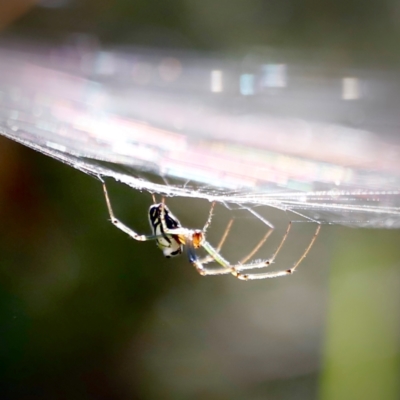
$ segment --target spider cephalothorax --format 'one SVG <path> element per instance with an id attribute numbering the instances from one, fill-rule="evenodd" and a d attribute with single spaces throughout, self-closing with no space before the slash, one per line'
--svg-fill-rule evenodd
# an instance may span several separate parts
<path id="1" fill-rule="evenodd" d="M 308 246 L 298 261 L 289 269 L 275 272 L 257 273 L 243 273 L 241 271 L 265 268 L 273 262 L 281 249 L 289 233 L 291 227 L 290 223 L 278 247 L 270 259 L 247 264 L 248 260 L 259 250 L 273 231 L 273 226 L 269 224 L 269 230 L 250 253 L 236 264 L 232 265 L 221 255 L 220 251 L 233 223 L 233 219 L 231 219 L 217 248 L 213 247 L 206 239 L 206 232 L 211 223 L 215 202 L 212 203 L 207 221 L 202 230 L 183 228 L 179 220 L 171 212 L 164 202 L 150 206 L 149 211 L 149 221 L 152 231 L 152 235 L 142 235 L 138 234 L 115 217 L 112 208 L 105 183 L 101 178 L 108 210 L 112 223 L 118 228 L 134 239 L 140 241 L 155 240 L 158 246 L 163 252 L 164 256 L 170 258 L 181 254 L 185 245 L 187 248 L 189 260 L 201 275 L 215 275 L 230 274 L 242 280 L 249 280 L 271 278 L 292 274 L 307 254 L 315 241 L 320 229 L 319 224 Z M 199 259 L 194 250 L 202 248 L 208 253 L 205 257 Z M 211 262 L 219 263 L 218 267 L 211 268 L 204 266 Z"/>

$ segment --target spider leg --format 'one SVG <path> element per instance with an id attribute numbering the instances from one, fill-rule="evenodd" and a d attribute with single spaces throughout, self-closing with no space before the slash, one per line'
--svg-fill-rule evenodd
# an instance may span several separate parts
<path id="1" fill-rule="evenodd" d="M 267 225 L 271 228 L 264 236 L 251 252 L 239 262 L 239 266 L 235 268 L 240 271 L 244 265 L 244 269 L 263 268 L 269 265 L 276 256 L 277 252 L 276 252 L 271 260 L 268 260 L 257 263 L 252 264 L 248 266 L 244 264 L 261 248 L 271 234 L 272 234 L 274 227 L 270 224 Z M 234 220 L 232 218 L 229 222 L 221 240 L 216 249 L 216 252 L 220 253 L 219 252 L 226 239 L 228 235 Z M 213 256 L 209 254 L 205 258 L 198 260 L 204 264 L 214 261 Z"/>
<path id="2" fill-rule="evenodd" d="M 273 263 L 276 257 L 277 256 L 286 240 L 292 225 L 291 220 L 288 225 L 287 229 L 277 249 L 274 253 L 270 259 L 256 263 L 252 264 L 245 264 L 246 261 L 254 255 L 271 234 L 273 230 L 268 231 L 266 235 L 262 239 L 260 242 L 253 250 L 250 254 L 240 261 L 239 265 L 235 267 L 236 271 L 241 271 L 245 270 L 263 268 Z"/>
<path id="3" fill-rule="evenodd" d="M 231 228 L 234 221 L 233 217 L 229 222 L 221 239 L 217 247 L 217 251 L 218 253 L 221 249 L 229 233 Z"/>
<path id="4" fill-rule="evenodd" d="M 240 266 L 238 267 L 234 266 L 235 272 L 233 273 L 236 278 L 243 280 L 253 280 L 273 278 L 282 276 L 291 275 L 296 269 L 307 255 L 314 243 L 319 233 L 321 228 L 319 223 L 318 226 L 309 244 L 305 250 L 302 255 L 298 260 L 292 267 L 291 269 L 273 272 L 264 273 L 258 274 L 242 274 L 240 271 Z M 283 243 L 282 242 L 278 248 L 273 257 L 274 258 L 281 248 Z M 287 234 L 285 235 L 283 242 L 286 240 Z M 288 228 L 287 232 L 288 234 L 288 230 L 291 228 Z"/>
<path id="5" fill-rule="evenodd" d="M 273 229 L 270 229 L 264 236 L 251 252 L 245 257 L 241 260 L 239 264 L 245 264 L 262 246 L 266 241 L 273 231 Z M 272 262 L 273 258 L 267 261 L 269 265 Z"/>
<path id="6" fill-rule="evenodd" d="M 314 234 L 310 243 L 303 254 L 302 255 L 299 259 L 294 265 L 291 269 L 291 274 L 296 269 L 307 255 L 314 243 L 320 231 L 321 227 L 321 226 L 319 223 L 318 226 Z"/>
<path id="7" fill-rule="evenodd" d="M 254 255 L 261 247 L 272 233 L 273 229 L 270 229 L 264 236 L 256 246 L 237 266 L 233 266 L 219 254 L 219 252 L 227 237 L 233 223 L 233 219 L 231 219 L 228 224 L 217 248 L 215 249 L 207 242 L 202 243 L 202 247 L 207 251 L 208 255 L 200 260 L 196 257 L 195 261 L 198 265 L 195 265 L 197 269 L 201 268 L 201 272 L 206 271 L 206 274 L 225 274 L 232 273 L 235 277 L 241 268 L 246 269 L 263 268 L 269 265 L 270 261 L 268 260 L 248 265 L 243 265 L 246 261 Z M 209 269 L 205 269 L 203 265 L 213 261 L 214 261 L 223 266 L 222 268 L 214 269 L 216 268 Z M 273 255 L 275 257 L 277 253 Z"/>
<path id="8" fill-rule="evenodd" d="M 209 210 L 209 215 L 205 225 L 204 226 L 202 231 L 204 232 L 202 233 L 206 233 L 206 232 L 211 223 L 213 215 L 213 211 L 215 206 L 215 201 L 213 201 L 211 205 L 210 212 Z"/>
<path id="9" fill-rule="evenodd" d="M 186 237 L 187 237 L 188 233 L 189 230 L 186 228 L 180 227 L 172 229 L 168 228 L 165 219 L 165 210 L 164 206 L 165 200 L 163 197 L 161 203 L 162 205 L 160 218 L 163 230 L 165 235 L 182 235 Z"/>
<path id="10" fill-rule="evenodd" d="M 292 221 L 289 221 L 289 223 L 286 231 L 277 249 L 273 255 L 270 260 L 270 262 L 273 262 L 280 251 L 287 238 L 292 226 Z"/>
<path id="11" fill-rule="evenodd" d="M 232 268 L 229 267 L 225 267 L 207 268 L 196 258 L 191 261 L 192 264 L 196 269 L 199 274 L 203 276 L 212 275 L 222 275 L 231 274 L 233 273 Z"/>
<path id="12" fill-rule="evenodd" d="M 219 263 L 221 267 L 213 268 L 208 268 L 204 267 L 203 263 L 198 259 L 194 249 L 190 243 L 188 246 L 188 252 L 189 260 L 196 269 L 199 274 L 203 276 L 210 275 L 219 275 L 230 274 L 234 272 L 233 268 L 230 266 L 229 262 L 219 255 L 213 247 L 204 241 L 203 246 L 208 252 L 212 252 L 214 254 L 209 253 L 213 260 Z"/>
<path id="13" fill-rule="evenodd" d="M 234 221 L 233 217 L 229 222 L 219 243 L 216 249 L 214 250 L 219 253 L 228 235 Z M 209 253 L 208 255 L 200 259 L 199 262 L 203 264 L 206 264 L 215 260 L 214 259 Z"/>
<path id="14" fill-rule="evenodd" d="M 142 235 L 137 233 L 119 220 L 115 216 L 112 208 L 111 203 L 106 186 L 105 182 L 101 179 L 102 184 L 106 202 L 110 218 L 111 221 L 113 225 L 119 229 L 124 232 L 132 238 L 136 240 L 141 241 L 153 240 L 157 238 L 159 236 L 153 235 Z"/>

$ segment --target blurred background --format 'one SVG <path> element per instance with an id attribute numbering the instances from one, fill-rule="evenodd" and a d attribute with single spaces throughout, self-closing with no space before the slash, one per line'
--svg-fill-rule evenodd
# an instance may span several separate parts
<path id="1" fill-rule="evenodd" d="M 228 276 L 200 278 L 184 256 L 166 260 L 153 242 L 140 243 L 130 239 L 110 225 L 100 183 L 90 176 L 0 136 L 0 395 L 9 399 L 400 399 L 400 254 L 398 230 L 352 228 L 336 225 L 323 225 L 320 236 L 296 274 L 287 278 L 245 283 Z M 5 54 L 17 50 L 44 66 L 75 62 L 76 55 L 98 52 L 104 56 L 143 53 L 148 60 L 163 55 L 166 81 L 173 80 L 178 55 L 191 60 L 190 70 L 196 78 L 205 67 L 213 71 L 206 90 L 219 93 L 224 64 L 240 84 L 228 102 L 214 101 L 210 108 L 254 120 L 254 114 L 342 126 L 341 135 L 304 149 L 291 139 L 274 145 L 273 152 L 313 160 L 328 170 L 329 165 L 358 166 L 343 178 L 344 188 L 394 191 L 390 200 L 376 192 L 380 205 L 396 206 L 392 222 L 398 218 L 399 138 L 400 7 L 396 1 L 295 1 L 291 0 L 167 1 L 18 0 L 0 3 L 0 63 L 7 63 Z M 231 210 L 218 203 L 207 239 L 217 244 L 231 216 L 236 217 L 232 233 L 222 252 L 232 262 L 242 258 L 263 236 L 267 227 L 249 212 L 239 208 Z M 119 110 L 133 108 L 134 117 L 165 129 L 168 122 L 185 135 L 191 120 L 167 121 L 153 89 L 142 93 L 149 79 L 146 68 L 133 73 L 134 86 L 125 89 L 123 78 L 103 97 L 120 100 Z M 149 233 L 147 210 L 153 199 L 148 191 L 135 190 L 109 180 L 109 188 L 116 215 L 139 233 Z M 206 191 L 221 190 L 222 182 L 249 186 L 309 190 L 330 189 L 334 182 L 333 173 L 317 182 L 311 171 L 304 178 L 265 180 L 251 176 L 226 175 L 226 171 L 202 188 Z M 201 228 L 208 217 L 209 201 L 195 198 L 171 197 L 166 201 L 185 227 Z M 284 270 L 298 259 L 315 231 L 315 224 L 296 223 L 275 268 Z M 257 208 L 277 229 L 257 257 L 270 257 L 293 216 L 283 211 Z M 193 97 L 209 102 L 208 96 L 198 93 L 203 81 L 194 79 L 168 91 L 166 101 L 198 106 Z M 177 163 L 161 171 L 129 165 L 141 180 L 179 187 L 179 167 Z M 16 83 L 10 69 L 2 69 L 1 109 L 13 113 L 14 103 L 4 100 L 18 95 L 8 88 Z M 85 77 L 94 82 L 91 94 L 97 90 L 96 82 L 107 83 L 109 63 L 103 62 L 96 72 L 84 70 Z M 297 86 L 282 97 L 287 65 L 294 70 Z M 204 137 L 212 129 L 190 114 L 204 140 L 199 144 L 211 149 Z M 258 72 L 265 78 L 263 93 L 251 101 Z M 38 72 L 36 85 L 46 85 L 46 75 Z M 294 126 L 290 137 L 307 137 Z M 40 48 L 62 49 L 42 56 Z M 244 158 L 243 147 L 230 150 Z M 247 161 L 256 153 L 246 153 Z M 275 164 L 281 159 L 270 156 Z"/>

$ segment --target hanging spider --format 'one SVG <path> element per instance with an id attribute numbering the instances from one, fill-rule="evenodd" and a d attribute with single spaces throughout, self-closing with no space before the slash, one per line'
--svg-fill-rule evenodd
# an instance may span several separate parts
<path id="1" fill-rule="evenodd" d="M 291 228 L 291 221 L 278 247 L 270 259 L 247 264 L 246 263 L 261 247 L 273 231 L 272 227 L 264 236 L 251 252 L 234 266 L 220 254 L 220 250 L 226 239 L 233 223 L 233 219 L 230 220 L 220 242 L 216 249 L 206 241 L 206 232 L 211 223 L 215 201 L 211 205 L 208 217 L 203 229 L 190 229 L 182 227 L 181 223 L 170 211 L 163 199 L 161 203 L 151 205 L 148 212 L 149 221 L 153 235 L 140 235 L 119 220 L 114 215 L 105 182 L 101 178 L 106 202 L 111 222 L 118 228 L 134 239 L 140 241 L 155 240 L 158 246 L 163 252 L 164 256 L 168 258 L 180 255 L 183 251 L 183 247 L 187 245 L 188 257 L 190 262 L 196 269 L 200 275 L 216 275 L 231 274 L 240 280 L 251 280 L 273 278 L 292 274 L 307 255 L 314 243 L 321 229 L 319 224 L 309 244 L 302 255 L 292 268 L 280 271 L 263 273 L 244 273 L 242 271 L 267 267 L 272 264 L 285 242 Z M 205 257 L 198 259 L 195 250 L 201 247 L 208 253 Z M 219 268 L 208 268 L 204 265 L 211 262 L 219 263 Z"/>

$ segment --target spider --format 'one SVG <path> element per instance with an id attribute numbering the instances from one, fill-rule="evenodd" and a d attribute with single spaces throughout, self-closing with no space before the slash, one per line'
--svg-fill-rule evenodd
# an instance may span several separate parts
<path id="1" fill-rule="evenodd" d="M 186 244 L 189 261 L 201 276 L 231 274 L 235 277 L 242 280 L 253 280 L 280 277 L 292 274 L 307 255 L 315 241 L 319 233 L 321 225 L 318 226 L 309 244 L 300 258 L 290 269 L 275 272 L 257 273 L 243 273 L 243 271 L 263 268 L 272 264 L 287 238 L 292 225 L 289 221 L 287 229 L 278 247 L 270 259 L 247 264 L 246 263 L 262 246 L 273 231 L 273 225 L 251 252 L 234 266 L 219 253 L 228 235 L 234 220 L 230 220 L 216 249 L 206 239 L 206 233 L 211 223 L 215 202 L 211 206 L 208 217 L 203 229 L 190 229 L 182 227 L 180 221 L 171 212 L 163 199 L 161 203 L 150 205 L 148 216 L 153 235 L 142 235 L 137 233 L 115 217 L 104 179 L 100 178 L 102 185 L 109 214 L 112 224 L 132 238 L 139 241 L 155 240 L 157 245 L 167 258 L 178 256 L 183 252 L 183 248 Z M 198 258 L 195 251 L 201 247 L 209 254 L 202 258 Z M 220 265 L 216 268 L 208 268 L 204 265 L 214 261 Z"/>

